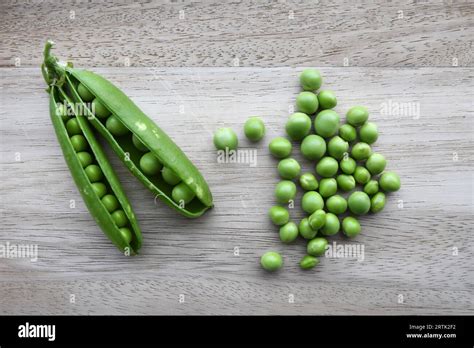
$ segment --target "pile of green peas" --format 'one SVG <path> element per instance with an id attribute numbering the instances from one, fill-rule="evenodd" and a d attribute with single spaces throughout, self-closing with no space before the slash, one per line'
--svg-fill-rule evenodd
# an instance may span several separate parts
<path id="1" fill-rule="evenodd" d="M 269 216 L 274 225 L 278 226 L 280 239 L 284 243 L 291 243 L 300 236 L 307 241 L 306 255 L 300 260 L 300 268 L 309 270 L 319 264 L 318 257 L 324 255 L 328 242 L 326 237 L 336 235 L 341 229 L 345 236 L 352 238 L 361 233 L 361 227 L 358 217 L 370 213 L 377 213 L 383 210 L 386 202 L 386 194 L 400 189 L 400 177 L 394 172 L 385 170 L 387 162 L 384 156 L 373 151 L 372 146 L 378 139 L 378 129 L 376 124 L 368 121 L 369 117 L 368 110 L 362 106 L 354 106 L 346 112 L 346 123 L 340 125 L 340 115 L 332 109 L 337 105 L 336 95 L 327 89 L 316 92 L 322 85 L 322 78 L 318 70 L 306 69 L 300 74 L 300 83 L 303 89 L 296 99 L 297 112 L 290 116 L 285 127 L 288 138 L 276 137 L 269 144 L 269 152 L 279 160 L 277 170 L 282 180 L 276 186 L 274 194 L 278 204 L 286 205 L 293 202 L 296 196 L 297 182 L 304 192 L 300 206 L 307 215 L 297 224 L 291 220 L 289 211 L 286 206 L 276 205 L 270 208 Z M 283 258 L 277 252 L 269 251 L 261 256 L 261 266 L 267 271 L 275 271 L 283 267 Z M 304 158 L 315 163 L 314 172 L 301 173 L 301 166 L 291 155 L 293 148 L 292 141 L 301 142 L 300 151 Z"/>

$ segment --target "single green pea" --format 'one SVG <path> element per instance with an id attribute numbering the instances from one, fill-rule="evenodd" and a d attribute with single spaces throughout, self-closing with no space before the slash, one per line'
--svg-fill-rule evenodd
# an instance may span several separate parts
<path id="1" fill-rule="evenodd" d="M 399 190 L 401 185 L 399 176 L 394 172 L 392 172 L 388 171 L 388 172 L 383 173 L 379 180 L 379 184 L 382 189 L 387 192 L 392 192 L 397 191 Z"/>
<path id="2" fill-rule="evenodd" d="M 379 185 L 377 181 L 375 180 L 369 180 L 364 186 L 364 187 L 363 191 L 370 196 L 376 194 L 379 190 Z"/>
<path id="3" fill-rule="evenodd" d="M 311 173 L 305 173 L 300 176 L 299 181 L 300 185 L 304 191 L 312 191 L 316 190 L 319 186 L 319 184 L 317 178 Z"/>
<path id="4" fill-rule="evenodd" d="M 103 177 L 103 173 L 99 166 L 94 164 L 90 164 L 92 165 L 87 166 L 84 170 L 87 176 L 92 183 L 95 182 L 100 181 Z"/>
<path id="5" fill-rule="evenodd" d="M 372 154 L 372 150 L 370 146 L 367 143 L 359 142 L 352 147 L 351 156 L 357 161 L 368 159 L 371 154 Z"/>
<path id="6" fill-rule="evenodd" d="M 82 134 L 82 130 L 81 129 L 78 121 L 77 118 L 72 118 L 67 121 L 66 126 L 67 131 L 70 136 L 80 134 Z"/>
<path id="7" fill-rule="evenodd" d="M 368 195 L 364 192 L 359 191 L 355 192 L 354 192 L 349 196 L 348 203 L 349 210 L 353 213 L 357 215 L 363 215 L 367 213 L 370 209 L 371 205 L 370 199 Z"/>
<path id="8" fill-rule="evenodd" d="M 283 260 L 280 254 L 276 252 L 270 251 L 265 253 L 261 256 L 260 262 L 262 267 L 262 268 L 266 270 L 271 272 L 276 271 L 282 267 L 283 265 Z"/>
<path id="9" fill-rule="evenodd" d="M 128 222 L 128 219 L 124 211 L 122 210 L 116 210 L 111 214 L 112 218 L 115 223 L 119 228 L 122 227 L 126 226 Z"/>
<path id="10" fill-rule="evenodd" d="M 291 154 L 292 150 L 292 146 L 291 142 L 287 139 L 282 137 L 276 137 L 270 142 L 269 146 L 269 150 L 272 155 L 277 158 L 285 158 L 289 156 Z"/>
<path id="11" fill-rule="evenodd" d="M 106 194 L 101 200 L 103 204 L 106 208 L 109 213 L 110 213 L 118 209 L 119 207 L 119 203 L 117 199 L 114 195 L 110 194 Z"/>
<path id="12" fill-rule="evenodd" d="M 195 193 L 183 182 L 181 182 L 173 188 L 172 193 L 172 199 L 173 199 L 175 203 L 182 204 L 187 204 L 193 200 L 195 196 Z"/>
<path id="13" fill-rule="evenodd" d="M 79 95 L 84 102 L 89 102 L 93 100 L 94 99 L 94 95 L 82 84 L 80 83 L 77 88 L 77 91 Z"/>
<path id="14" fill-rule="evenodd" d="M 299 232 L 298 227 L 295 223 L 290 221 L 284 225 L 280 228 L 279 233 L 280 240 L 284 243 L 290 243 L 294 241 L 298 236 Z"/>
<path id="15" fill-rule="evenodd" d="M 92 164 L 93 160 L 93 159 L 89 152 L 78 152 L 77 155 L 80 162 L 83 168 L 87 167 L 88 165 Z"/>
<path id="16" fill-rule="evenodd" d="M 347 209 L 347 202 L 342 196 L 338 195 L 332 195 L 326 202 L 326 207 L 328 211 L 334 214 L 339 215 L 345 213 Z"/>
<path id="17" fill-rule="evenodd" d="M 176 185 L 181 182 L 181 179 L 174 171 L 167 167 L 163 167 L 162 172 L 162 176 L 164 181 L 168 184 L 173 186 Z"/>
<path id="18" fill-rule="evenodd" d="M 371 212 L 373 213 L 377 213 L 383 210 L 385 206 L 386 201 L 386 197 L 384 193 L 382 192 L 377 192 L 371 199 Z"/>
<path id="19" fill-rule="evenodd" d="M 349 149 L 349 143 L 340 137 L 338 136 L 334 136 L 329 142 L 327 147 L 329 155 L 336 159 L 341 160 L 347 152 Z"/>
<path id="20" fill-rule="evenodd" d="M 107 193 L 107 188 L 105 184 L 101 182 L 96 182 L 91 184 L 93 189 L 93 190 L 98 197 L 101 198 Z"/>
<path id="21" fill-rule="evenodd" d="M 342 224 L 342 230 L 344 234 L 348 237 L 353 237 L 357 236 L 360 232 L 361 231 L 361 227 L 359 222 L 356 218 L 348 216 L 343 219 Z"/>
<path id="22" fill-rule="evenodd" d="M 301 204 L 302 208 L 306 213 L 311 214 L 317 210 L 319 209 L 323 209 L 324 205 L 324 201 L 320 194 L 318 192 L 312 191 L 308 191 L 303 195 Z"/>
<path id="23" fill-rule="evenodd" d="M 141 158 L 140 157 L 139 165 L 141 169 L 146 175 L 153 176 L 159 173 L 162 168 L 162 164 L 161 163 L 158 159 L 152 152 L 148 152 L 148 153 L 143 154 Z"/>
<path id="24" fill-rule="evenodd" d="M 232 128 L 220 128 L 214 133 L 213 142 L 217 150 L 226 150 L 226 148 L 229 150 L 236 150 L 238 146 L 238 139 L 236 134 Z"/>
<path id="25" fill-rule="evenodd" d="M 316 173 L 325 178 L 332 177 L 337 173 L 338 169 L 338 164 L 337 160 L 331 157 L 326 156 L 321 159 L 316 166 Z"/>
<path id="26" fill-rule="evenodd" d="M 332 178 L 325 178 L 320 180 L 319 187 L 319 192 L 322 197 L 327 198 L 337 193 L 337 188 L 338 188 L 336 179 Z"/>
<path id="27" fill-rule="evenodd" d="M 337 100 L 335 95 L 333 91 L 327 90 L 323 90 L 318 93 L 318 99 L 319 105 L 321 109 L 330 109 L 334 108 L 337 104 Z"/>
<path id="28" fill-rule="evenodd" d="M 290 179 L 290 180 L 295 178 L 299 175 L 301 171 L 301 167 L 300 165 L 295 159 L 291 158 L 287 158 L 282 160 L 281 160 L 278 165 L 278 172 L 280 176 L 284 179 Z"/>
<path id="29" fill-rule="evenodd" d="M 332 110 L 324 110 L 319 112 L 314 121 L 315 133 L 325 138 L 331 137 L 337 133 L 339 127 L 339 123 L 340 119 L 338 114 Z"/>
<path id="30" fill-rule="evenodd" d="M 353 158 L 346 156 L 348 157 L 344 157 L 340 162 L 339 165 L 343 173 L 344 172 L 346 174 L 352 174 L 355 172 L 356 166 L 356 162 Z"/>
<path id="31" fill-rule="evenodd" d="M 339 129 L 339 136 L 345 140 L 349 142 L 351 142 L 355 140 L 357 136 L 357 134 L 356 130 L 352 125 L 348 124 L 343 124 Z"/>
<path id="32" fill-rule="evenodd" d="M 271 220 L 275 225 L 280 226 L 286 224 L 289 220 L 289 214 L 288 210 L 280 206 L 272 206 L 269 211 L 269 215 Z"/>
<path id="33" fill-rule="evenodd" d="M 353 175 L 357 183 L 364 185 L 364 184 L 368 183 L 371 178 L 370 172 L 364 167 L 360 166 L 357 166 Z"/>
<path id="34" fill-rule="evenodd" d="M 131 244 L 130 243 L 132 240 L 132 233 L 130 229 L 125 227 L 123 227 L 119 229 L 120 234 L 127 244 Z"/>
<path id="35" fill-rule="evenodd" d="M 308 242 L 307 247 L 307 253 L 312 256 L 321 256 L 325 253 L 328 243 L 328 242 L 325 238 L 321 237 L 317 237 Z"/>
<path id="36" fill-rule="evenodd" d="M 312 268 L 319 264 L 319 259 L 313 256 L 309 255 L 306 255 L 301 259 L 299 264 L 301 269 L 307 270 Z"/>
<path id="37" fill-rule="evenodd" d="M 255 142 L 259 141 L 264 137 L 265 133 L 265 126 L 263 121 L 260 117 L 254 116 L 256 117 L 252 117 L 248 118 L 244 125 L 244 133 L 247 138 L 252 141 Z"/>
<path id="38" fill-rule="evenodd" d="M 376 153 L 373 153 L 367 160 L 365 166 L 366 164 L 366 167 L 372 175 L 376 175 L 382 173 L 384 170 L 386 166 L 386 160 L 384 156 L 380 154 Z"/>
<path id="39" fill-rule="evenodd" d="M 304 113 L 308 115 L 311 115 L 315 113 L 318 108 L 319 104 L 317 95 L 309 91 L 304 91 L 300 93 L 299 94 L 296 99 L 296 104 L 299 111 Z"/>
<path id="40" fill-rule="evenodd" d="M 330 235 L 334 235 L 338 233 L 340 229 L 340 223 L 338 217 L 332 213 L 327 213 L 326 216 L 326 222 L 325 224 L 320 231 L 322 232 L 320 233 L 327 236 Z"/>
<path id="41" fill-rule="evenodd" d="M 321 75 L 319 71 L 314 69 L 305 69 L 300 75 L 300 83 L 302 87 L 305 91 L 313 91 L 319 89 L 322 83 L 322 79 Z"/>
<path id="42" fill-rule="evenodd" d="M 132 136 L 132 141 L 134 145 L 139 151 L 144 152 L 149 152 L 149 150 L 138 137 L 134 134 Z"/>
<path id="43" fill-rule="evenodd" d="M 369 144 L 373 144 L 378 138 L 378 128 L 376 124 L 371 122 L 366 122 L 359 130 L 359 137 L 361 141 L 366 143 Z"/>
<path id="44" fill-rule="evenodd" d="M 307 218 L 303 218 L 300 222 L 298 228 L 300 235 L 305 239 L 313 239 L 317 234 L 317 230 L 313 230 L 310 224 L 309 223 L 309 219 Z"/>
<path id="45" fill-rule="evenodd" d="M 108 110 L 96 97 L 92 102 L 92 109 L 96 117 L 102 119 L 109 117 L 111 114 L 110 110 Z"/>
<path id="46" fill-rule="evenodd" d="M 361 126 L 366 122 L 367 122 L 369 115 L 368 111 L 365 107 L 361 106 L 354 106 L 347 111 L 346 118 L 347 122 L 355 127 L 357 127 Z"/>
<path id="47" fill-rule="evenodd" d="M 292 181 L 286 180 L 281 180 L 277 185 L 275 189 L 275 196 L 277 200 L 278 203 L 283 203 L 281 204 L 287 203 L 294 199 L 296 195 L 296 186 Z"/>
<path id="48" fill-rule="evenodd" d="M 311 127 L 311 120 L 309 116 L 300 112 L 298 112 L 291 115 L 288 120 L 286 124 L 286 131 L 288 135 L 292 140 L 297 141 L 302 139 L 309 134 Z"/>
<path id="49" fill-rule="evenodd" d="M 113 116 L 108 117 L 106 121 L 106 127 L 109 131 L 109 132 L 115 136 L 122 136 L 127 134 L 130 132 L 129 130 L 116 116 L 112 115 Z"/>
<path id="50" fill-rule="evenodd" d="M 325 225 L 326 221 L 326 217 L 327 215 L 325 211 L 321 209 L 319 209 L 315 211 L 308 217 L 308 221 L 311 228 L 315 231 L 316 231 L 320 229 Z"/>
<path id="51" fill-rule="evenodd" d="M 318 160 L 324 156 L 327 147 L 326 142 L 323 138 L 317 135 L 312 134 L 305 137 L 302 142 L 300 149 L 303 157 L 309 160 Z"/>
<path id="52" fill-rule="evenodd" d="M 341 190 L 346 192 L 350 191 L 355 188 L 356 183 L 354 178 L 352 175 L 344 174 L 341 174 L 336 177 L 337 185 Z"/>

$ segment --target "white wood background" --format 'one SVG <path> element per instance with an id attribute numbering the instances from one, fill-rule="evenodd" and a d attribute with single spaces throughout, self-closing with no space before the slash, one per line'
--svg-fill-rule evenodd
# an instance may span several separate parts
<path id="1" fill-rule="evenodd" d="M 473 172 L 474 150 L 473 131 L 472 2 L 407 3 L 400 5 L 342 4 L 275 2 L 265 6 L 239 1 L 226 6 L 213 2 L 202 4 L 185 2 L 132 5 L 121 3 L 64 2 L 52 8 L 48 1 L 32 2 L 32 7 L 9 1 L 1 3 L 0 90 L 1 218 L 0 244 L 38 244 L 38 262 L 23 259 L 0 259 L 0 314 L 473 314 Z M 111 157 L 137 214 L 145 239 L 140 257 L 124 258 L 95 225 L 84 205 L 65 164 L 48 115 L 48 100 L 38 66 L 46 37 L 57 40 L 56 55 L 73 59 L 77 66 L 90 67 L 119 86 L 180 145 L 207 178 L 217 206 L 198 220 L 187 220 L 159 202 L 128 173 L 117 159 Z M 339 103 L 336 109 L 342 116 L 351 105 L 366 104 L 381 133 L 374 149 L 384 154 L 402 179 L 402 190 L 390 195 L 384 212 L 362 218 L 363 233 L 352 241 L 337 235 L 336 242 L 362 244 L 365 248 L 365 261 L 323 258 L 317 269 L 302 272 L 297 264 L 306 249 L 303 241 L 283 246 L 265 213 L 274 203 L 272 190 L 277 182 L 276 162 L 266 150 L 271 137 L 284 134 L 284 125 L 299 90 L 297 76 L 304 66 L 318 66 L 325 79 L 324 87 L 336 91 Z M 212 142 L 213 130 L 226 125 L 238 131 L 241 148 L 257 149 L 259 165 L 218 164 Z M 255 146 L 244 139 L 242 126 L 248 116 L 261 114 L 267 126 L 267 137 Z M 279 273 L 269 274 L 260 269 L 258 257 L 268 249 L 282 252 L 286 265 Z M 380 112 L 385 102 L 419 104 L 420 115 L 387 115 Z M 297 221 L 303 216 L 298 205 L 290 214 Z M 72 8 L 77 12 L 74 24 L 66 18 Z M 124 58 L 129 56 L 132 67 L 123 67 Z M 349 57 L 349 67 L 342 67 L 344 57 Z M 306 169 L 312 169 L 312 163 L 301 161 Z M 288 14 L 292 9 L 295 23 L 289 21 Z M 75 210 L 69 207 L 71 199 L 76 201 Z M 397 17 L 400 9 L 405 15 L 404 20 Z M 457 58 L 458 66 L 452 67 L 453 58 Z M 184 20 L 178 17 L 184 8 Z"/>

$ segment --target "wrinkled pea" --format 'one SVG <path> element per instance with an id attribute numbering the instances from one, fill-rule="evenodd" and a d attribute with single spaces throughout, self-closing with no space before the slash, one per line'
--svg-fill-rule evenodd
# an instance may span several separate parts
<path id="1" fill-rule="evenodd" d="M 319 264 L 319 259 L 313 256 L 309 255 L 305 255 L 300 261 L 300 267 L 305 270 L 311 269 L 312 268 Z"/>
<path id="2" fill-rule="evenodd" d="M 298 227 L 300 235 L 305 239 L 313 239 L 317 234 L 317 230 L 313 230 L 310 224 L 309 223 L 309 219 L 307 218 L 303 218 L 300 222 Z"/>
<path id="3" fill-rule="evenodd" d="M 309 216 L 308 221 L 311 228 L 315 231 L 319 230 L 320 229 L 325 225 L 326 221 L 326 217 L 327 215 L 325 211 L 321 209 L 318 209 Z"/>
<path id="4" fill-rule="evenodd" d="M 375 180 L 371 180 L 365 184 L 364 187 L 363 191 L 369 195 L 369 196 L 373 195 L 377 193 L 379 189 L 379 185 L 377 181 Z"/>
<path id="5" fill-rule="evenodd" d="M 350 191 L 355 188 L 356 183 L 354 178 L 352 175 L 344 174 L 341 174 L 336 177 L 337 185 L 341 190 L 346 192 Z"/>
<path id="6" fill-rule="evenodd" d="M 312 191 L 316 190 L 319 186 L 319 184 L 317 178 L 311 173 L 305 173 L 300 176 L 299 181 L 300 185 L 304 191 Z"/>

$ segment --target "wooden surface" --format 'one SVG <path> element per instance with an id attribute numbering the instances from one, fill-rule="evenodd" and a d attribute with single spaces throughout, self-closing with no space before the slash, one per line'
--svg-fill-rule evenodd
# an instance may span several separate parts
<path id="1" fill-rule="evenodd" d="M 0 314 L 473 314 L 473 177 L 474 145 L 473 133 L 472 4 L 468 2 L 408 3 L 399 7 L 412 16 L 408 22 L 395 23 L 386 19 L 397 15 L 397 5 L 317 6 L 278 1 L 266 6 L 235 2 L 230 5 L 183 3 L 129 5 L 93 4 L 86 2 L 57 4 L 53 9 L 46 0 L 29 6 L 2 1 L 0 27 L 0 121 L 1 243 L 38 245 L 38 260 L 11 258 L 0 261 Z M 47 93 L 38 69 L 43 43 L 48 35 L 57 41 L 56 55 L 73 59 L 77 66 L 100 66 L 93 69 L 120 87 L 179 144 L 208 180 L 217 206 L 198 220 L 188 220 L 160 203 L 132 177 L 112 154 L 111 159 L 131 200 L 143 231 L 144 243 L 140 257 L 124 258 L 95 225 L 85 207 L 67 169 L 49 119 Z M 297 266 L 306 246 L 302 240 L 292 245 L 283 245 L 265 214 L 274 203 L 273 190 L 278 180 L 275 161 L 266 150 L 270 138 L 284 134 L 284 125 L 299 90 L 297 74 L 306 65 L 319 67 L 325 79 L 324 88 L 336 91 L 339 103 L 336 109 L 342 117 L 351 105 L 366 104 L 381 133 L 374 149 L 388 158 L 388 168 L 399 172 L 403 189 L 389 196 L 384 212 L 362 218 L 363 233 L 355 239 L 333 238 L 337 243 L 364 245 L 365 260 L 323 258 L 317 269 L 305 272 Z M 238 132 L 241 148 L 257 150 L 258 165 L 217 163 L 211 135 L 220 126 L 231 126 Z M 248 115 L 261 115 L 267 126 L 266 139 L 255 145 L 245 140 L 241 129 Z M 286 266 L 276 274 L 265 273 L 258 264 L 259 255 L 268 250 L 281 251 Z M 383 113 L 383 106 L 410 102 L 421 111 L 400 115 Z M 72 24 L 58 16 L 75 7 L 82 21 Z M 296 26 L 282 21 L 289 8 L 295 8 Z M 301 220 L 300 193 L 291 218 Z M 130 56 L 132 67 L 123 68 L 123 57 Z M 179 9 L 185 8 L 185 21 L 178 21 Z M 301 160 L 304 168 L 311 171 L 314 164 Z M 349 67 L 342 67 L 342 58 L 349 55 Z M 458 67 L 452 67 L 452 55 L 458 56 Z M 323 53 L 309 45 L 320 42 Z M 13 67 L 15 57 L 21 57 L 20 67 Z M 235 55 L 241 57 L 238 68 L 234 66 Z M 301 159 L 295 143 L 295 158 Z M 372 18 L 365 13 L 381 14 Z"/>

